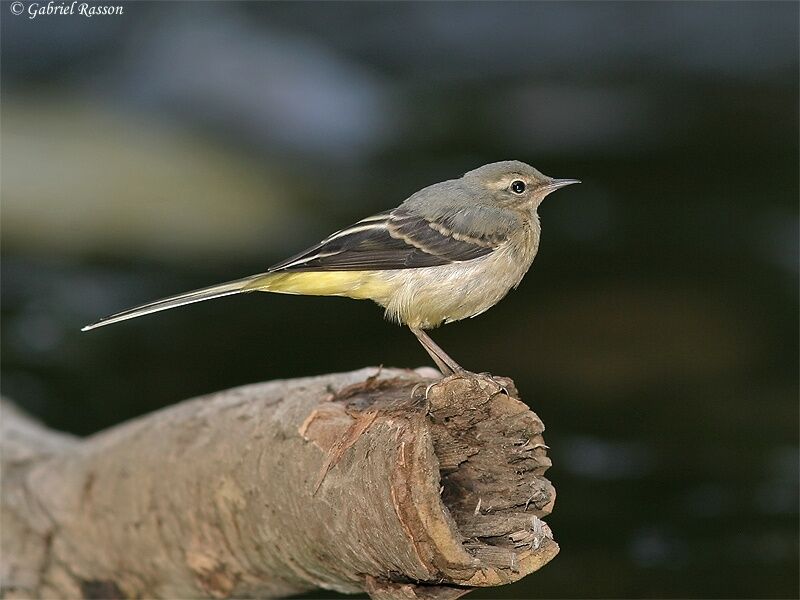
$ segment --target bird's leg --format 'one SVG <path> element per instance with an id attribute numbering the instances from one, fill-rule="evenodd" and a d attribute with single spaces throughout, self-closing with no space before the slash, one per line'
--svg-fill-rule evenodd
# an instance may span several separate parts
<path id="1" fill-rule="evenodd" d="M 443 375 L 446 376 L 463 371 L 465 370 L 440 347 L 421 329 L 410 327 L 411 330 L 436 364 Z"/>

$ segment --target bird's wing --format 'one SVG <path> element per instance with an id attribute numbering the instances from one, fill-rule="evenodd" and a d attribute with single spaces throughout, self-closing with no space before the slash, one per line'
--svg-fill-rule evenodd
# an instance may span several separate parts
<path id="1" fill-rule="evenodd" d="M 393 210 L 370 217 L 333 234 L 315 246 L 270 268 L 269 272 L 282 271 L 336 271 L 402 269 L 435 266 L 474 259 L 492 253 L 506 238 L 505 232 L 489 235 L 476 235 L 459 232 L 448 220 L 433 220 L 417 215 L 402 206 Z"/>

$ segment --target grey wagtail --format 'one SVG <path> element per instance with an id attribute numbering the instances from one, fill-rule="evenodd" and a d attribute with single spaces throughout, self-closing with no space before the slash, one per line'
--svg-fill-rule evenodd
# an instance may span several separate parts
<path id="1" fill-rule="evenodd" d="M 143 315 L 209 299 L 253 291 L 370 299 L 385 308 L 385 318 L 408 326 L 445 376 L 463 369 L 423 331 L 443 324 L 479 315 L 499 302 L 512 288 L 516 288 L 534 260 L 540 240 L 540 225 L 537 209 L 544 198 L 554 190 L 580 181 L 572 179 L 552 179 L 522 161 L 507 161 L 488 164 L 466 173 L 460 178 L 437 183 L 415 193 L 396 208 L 366 218 L 327 237 L 317 245 L 275 265 L 263 273 L 166 298 L 120 312 L 85 327 L 84 331 Z"/>

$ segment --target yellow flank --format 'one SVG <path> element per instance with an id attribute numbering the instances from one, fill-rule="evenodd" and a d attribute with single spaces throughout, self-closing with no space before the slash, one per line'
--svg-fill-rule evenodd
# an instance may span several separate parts
<path id="1" fill-rule="evenodd" d="M 373 272 L 363 271 L 334 271 L 330 272 L 309 272 L 269 273 L 258 277 L 244 287 L 242 291 L 249 291 L 254 290 L 288 294 L 330 296 L 343 296 L 355 299 L 372 299 L 380 303 L 390 295 L 391 287 L 388 283 L 375 276 Z"/>

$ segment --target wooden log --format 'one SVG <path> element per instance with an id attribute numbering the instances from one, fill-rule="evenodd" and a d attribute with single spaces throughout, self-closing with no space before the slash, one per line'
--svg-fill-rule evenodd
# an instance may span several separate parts
<path id="1" fill-rule="evenodd" d="M 467 373 L 438 380 L 435 372 L 372 368 L 346 373 L 250 385 L 179 403 L 81 440 L 43 428 L 5 403 L 2 422 L 2 597 L 94 598 L 281 597 L 319 588 L 351 593 L 367 591 L 373 598 L 456 598 L 472 588 L 507 584 L 534 572 L 553 558 L 559 549 L 542 518 L 551 511 L 556 493 L 543 474 L 550 465 L 542 437 L 543 423 L 519 400 L 511 380 Z"/>

